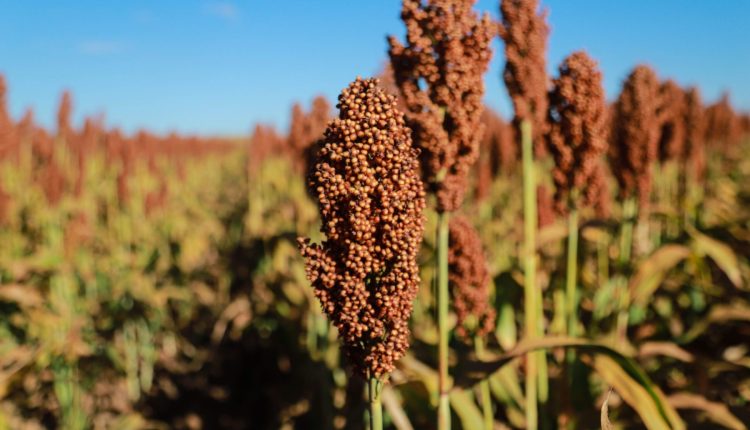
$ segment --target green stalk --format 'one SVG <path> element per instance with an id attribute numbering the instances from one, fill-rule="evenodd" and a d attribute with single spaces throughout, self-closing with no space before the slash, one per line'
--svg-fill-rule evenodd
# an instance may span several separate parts
<path id="1" fill-rule="evenodd" d="M 523 180 L 524 232 L 524 299 L 525 333 L 526 338 L 530 340 L 537 338 L 541 330 L 540 318 L 541 298 L 536 285 L 536 235 L 537 225 L 536 184 L 534 167 L 531 123 L 525 119 L 521 124 L 522 144 Z M 527 364 L 525 385 L 526 389 L 526 400 L 525 411 L 527 428 L 534 429 L 538 427 L 538 408 L 537 404 L 538 396 L 538 376 L 539 366 L 545 358 L 544 352 L 535 352 L 526 355 Z"/>
<path id="2" fill-rule="evenodd" d="M 619 259 L 620 273 L 618 281 L 618 293 L 619 298 L 617 324 L 617 332 L 619 340 L 625 340 L 627 332 L 629 304 L 628 290 L 627 285 L 627 278 L 624 272 L 630 261 L 633 242 L 633 227 L 637 209 L 636 202 L 634 197 L 630 197 L 623 203 L 623 224 L 621 234 L 620 252 Z"/>
<path id="3" fill-rule="evenodd" d="M 609 280 L 609 239 L 605 237 L 604 241 L 597 244 L 597 257 L 598 265 L 599 285 L 604 286 Z"/>
<path id="4" fill-rule="evenodd" d="M 578 211 L 576 207 L 571 207 L 568 218 L 568 240 L 567 255 L 566 278 L 566 292 L 567 334 L 572 337 L 576 336 L 577 322 L 576 296 L 577 294 L 577 263 L 578 241 Z M 569 353 L 567 357 L 572 358 L 572 349 L 568 349 Z"/>
<path id="5" fill-rule="evenodd" d="M 438 429 L 443 430 L 449 430 L 451 426 L 451 417 L 449 399 L 449 374 L 448 369 L 449 347 L 449 337 L 448 316 L 449 302 L 448 279 L 448 264 L 449 214 L 444 212 L 438 212 L 437 262 L 438 267 L 437 276 L 437 283 L 438 291 L 437 298 L 439 341 L 438 359 L 439 371 L 439 382 Z"/>
<path id="6" fill-rule="evenodd" d="M 671 193 L 668 205 L 674 205 L 678 210 L 677 216 L 670 218 L 668 234 L 670 239 L 677 237 L 680 232 L 681 223 L 680 218 L 681 213 L 684 207 L 680 198 L 680 193 L 679 189 L 680 185 L 680 169 L 677 161 L 672 161 L 670 164 L 670 174 L 669 178 L 671 187 Z"/>
<path id="7" fill-rule="evenodd" d="M 370 430 L 383 430 L 382 407 L 381 397 L 382 383 L 378 378 L 370 376 L 369 381 L 368 394 L 370 412 L 369 416 Z"/>
<path id="8" fill-rule="evenodd" d="M 621 235 L 619 262 L 621 266 L 625 266 L 630 260 L 632 251 L 634 219 L 636 211 L 636 202 L 634 197 L 627 198 L 623 204 L 623 223 Z"/>
<path id="9" fill-rule="evenodd" d="M 494 425 L 494 421 L 492 409 L 489 380 L 486 378 L 480 382 L 480 388 L 482 408 L 483 413 L 484 429 L 487 430 L 492 430 Z M 485 348 L 483 340 L 481 337 L 477 336 L 474 340 L 475 351 L 479 359 L 483 358 Z"/>

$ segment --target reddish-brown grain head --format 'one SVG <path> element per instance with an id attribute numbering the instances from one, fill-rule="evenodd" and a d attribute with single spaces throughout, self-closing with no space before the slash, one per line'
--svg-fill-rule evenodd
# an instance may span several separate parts
<path id="1" fill-rule="evenodd" d="M 718 101 L 708 107 L 706 111 L 706 138 L 707 142 L 724 150 L 726 150 L 734 146 L 741 138 L 741 124 L 739 118 L 735 113 L 733 108 L 730 102 L 728 93 L 724 93 Z"/>
<path id="2" fill-rule="evenodd" d="M 72 96 L 70 92 L 66 90 L 62 94 L 57 114 L 57 133 L 59 137 L 67 140 L 71 137 L 72 133 L 71 119 L 72 109 Z"/>
<path id="3" fill-rule="evenodd" d="M 492 332 L 495 325 L 495 312 L 490 299 L 490 279 L 486 259 L 478 233 L 466 218 L 459 216 L 455 216 L 450 219 L 449 230 L 449 249 L 448 253 L 449 273 L 449 281 L 453 300 L 452 304 L 457 316 L 456 334 L 460 337 L 470 341 L 474 336 L 483 337 Z"/>
<path id="4" fill-rule="evenodd" d="M 702 180 L 705 175 L 706 164 L 705 143 L 706 124 L 705 111 L 702 101 L 700 92 L 695 86 L 687 89 L 685 96 L 684 122 L 686 126 L 685 135 L 686 148 L 683 154 L 686 162 L 687 173 L 698 180 Z"/>
<path id="5" fill-rule="evenodd" d="M 5 158 L 12 149 L 16 142 L 14 136 L 15 128 L 7 108 L 7 88 L 5 82 L 4 76 L 0 74 L 0 159 Z"/>
<path id="6" fill-rule="evenodd" d="M 606 105 L 601 73 L 596 62 L 584 52 L 576 52 L 567 57 L 559 67 L 559 77 L 554 80 L 549 96 L 549 121 L 548 146 L 556 164 L 551 174 L 555 183 L 555 205 L 558 212 L 565 213 L 570 206 L 578 206 L 581 202 L 577 200 L 577 195 L 585 195 L 607 146 L 605 125 Z"/>
<path id="7" fill-rule="evenodd" d="M 484 92 L 483 76 L 491 58 L 491 42 L 497 30 L 487 14 L 480 19 L 473 10 L 474 0 L 435 0 L 425 4 L 418 0 L 404 0 L 401 16 L 407 28 L 406 43 L 402 44 L 394 37 L 389 38 L 391 60 L 395 81 L 401 92 L 409 125 L 413 131 L 416 146 L 421 149 L 422 175 L 430 191 L 436 194 L 438 212 L 452 212 L 461 205 L 467 187 L 470 168 L 478 156 L 478 148 L 482 133 L 481 127 L 482 99 Z"/>
<path id="8" fill-rule="evenodd" d="M 537 0 L 501 0 L 500 7 L 502 22 L 500 29 L 500 36 L 504 42 L 506 61 L 503 73 L 503 77 L 515 111 L 514 123 L 518 126 L 524 119 L 532 124 L 535 154 L 539 157 L 547 153 L 544 137 L 547 127 L 547 105 L 548 78 L 546 71 L 546 53 L 549 30 L 546 21 L 546 13 L 539 13 L 539 4 Z"/>
<path id="9" fill-rule="evenodd" d="M 374 79 L 357 79 L 339 95 L 339 117 L 329 123 L 309 185 L 317 197 L 325 240 L 322 244 L 310 244 L 309 239 L 300 240 L 300 248 L 306 260 L 306 271 L 324 311 L 337 328 L 350 363 L 361 376 L 381 376 L 393 371 L 395 361 L 402 357 L 409 345 L 408 322 L 420 281 L 416 257 L 421 243 L 423 230 L 424 188 L 418 173 L 418 151 L 412 146 L 411 133 L 395 106 L 395 98 L 381 90 Z"/>
<path id="10" fill-rule="evenodd" d="M 659 98 L 659 83 L 655 72 L 649 66 L 639 65 L 631 72 L 625 81 L 614 108 L 612 138 L 609 157 L 613 172 L 619 183 L 621 197 L 638 196 L 642 208 L 647 208 L 650 196 L 652 179 L 651 168 L 657 157 L 657 147 L 659 135 L 659 120 L 657 114 Z"/>
<path id="11" fill-rule="evenodd" d="M 660 123 L 659 152 L 659 158 L 662 163 L 668 160 L 676 160 L 683 157 L 686 145 L 686 135 L 685 112 L 686 107 L 685 94 L 681 87 L 671 79 L 666 81 L 661 85 L 659 93 L 659 100 L 658 114 Z"/>

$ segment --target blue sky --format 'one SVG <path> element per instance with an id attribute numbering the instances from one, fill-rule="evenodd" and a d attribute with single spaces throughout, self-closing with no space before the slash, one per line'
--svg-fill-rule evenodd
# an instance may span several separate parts
<path id="1" fill-rule="evenodd" d="M 297 100 L 307 103 L 318 93 L 332 98 L 357 75 L 375 75 L 386 59 L 386 34 L 403 35 L 399 0 L 331 0 L 167 1 L 125 0 L 32 1 L 0 0 L 0 70 L 9 82 L 11 113 L 18 118 L 27 106 L 33 106 L 41 123 L 52 124 L 60 93 L 65 87 L 73 91 L 77 123 L 87 114 L 106 113 L 108 123 L 132 131 L 143 126 L 162 133 L 171 130 L 208 134 L 246 134 L 257 120 L 286 127 L 290 105 Z M 644 1 L 546 0 L 552 31 L 549 44 L 550 72 L 570 52 L 584 48 L 601 63 L 608 98 L 616 96 L 622 79 L 635 64 L 643 61 L 655 67 L 662 78 L 672 77 L 682 84 L 699 84 L 706 100 L 716 99 L 723 89 L 731 90 L 734 105 L 750 111 L 750 2 L 743 0 L 705 1 L 672 0 Z M 503 60 L 499 41 L 487 80 L 486 103 L 507 115 L 510 107 L 499 75 Z M 497 15 L 498 1 L 480 0 L 476 8 Z"/>

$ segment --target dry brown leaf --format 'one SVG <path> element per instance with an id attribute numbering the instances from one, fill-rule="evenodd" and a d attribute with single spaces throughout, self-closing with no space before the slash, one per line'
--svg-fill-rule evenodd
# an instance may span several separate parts
<path id="1" fill-rule="evenodd" d="M 681 348 L 673 342 L 659 342 L 655 341 L 653 342 L 647 342 L 641 345 L 638 352 L 638 357 L 647 357 L 659 355 L 673 358 L 683 362 L 690 363 L 694 361 L 694 356 L 689 352 Z"/>
<path id="2" fill-rule="evenodd" d="M 747 428 L 737 417 L 732 414 L 727 406 L 722 403 L 710 401 L 701 395 L 690 393 L 676 393 L 668 397 L 668 402 L 674 407 L 678 409 L 694 409 L 703 411 L 708 419 L 727 428 L 734 430 L 747 430 Z"/>
<path id="3" fill-rule="evenodd" d="M 608 414 L 609 416 L 608 402 L 613 389 L 611 386 L 607 395 L 603 403 L 602 403 L 600 416 L 601 430 L 613 430 L 613 427 L 609 419 Z"/>

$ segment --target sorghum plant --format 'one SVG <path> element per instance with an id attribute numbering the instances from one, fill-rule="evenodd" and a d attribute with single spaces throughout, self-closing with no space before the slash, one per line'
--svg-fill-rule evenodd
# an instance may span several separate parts
<path id="1" fill-rule="evenodd" d="M 661 122 L 659 144 L 659 158 L 662 163 L 680 158 L 684 152 L 686 127 L 685 120 L 685 112 L 686 104 L 684 92 L 677 83 L 670 79 L 666 81 L 660 86 L 658 115 Z"/>
<path id="2" fill-rule="evenodd" d="M 620 185 L 620 196 L 625 199 L 637 196 L 642 210 L 648 205 L 651 190 L 652 178 L 651 168 L 657 156 L 657 147 L 659 135 L 659 120 L 657 115 L 659 83 L 655 73 L 649 66 L 639 65 L 628 75 L 615 106 L 613 132 L 609 158 L 612 165 L 612 170 Z"/>
<path id="3" fill-rule="evenodd" d="M 506 60 L 503 77 L 514 108 L 514 120 L 521 143 L 523 165 L 524 237 L 523 263 L 524 267 L 524 336 L 530 340 L 543 335 L 542 294 L 536 279 L 537 264 L 536 235 L 538 227 L 537 204 L 537 185 L 534 156 L 540 157 L 546 154 L 544 135 L 546 130 L 548 78 L 546 72 L 546 49 L 548 30 L 545 14 L 538 12 L 539 4 L 537 0 L 501 0 L 500 7 L 502 20 L 500 35 L 504 43 Z M 528 428 L 535 428 L 538 424 L 537 402 L 545 403 L 548 396 L 547 365 L 545 352 L 540 351 L 526 355 L 526 419 Z"/>
<path id="4" fill-rule="evenodd" d="M 612 136 L 609 157 L 613 173 L 619 184 L 620 198 L 624 200 L 622 217 L 623 221 L 620 234 L 619 264 L 622 268 L 630 263 L 633 240 L 633 226 L 636 214 L 643 220 L 639 224 L 642 235 L 642 239 L 646 239 L 647 227 L 646 213 L 651 195 L 653 168 L 658 156 L 658 146 L 660 131 L 660 121 L 658 116 L 659 98 L 659 83 L 655 72 L 649 66 L 639 65 L 627 77 L 614 107 Z M 619 280 L 619 313 L 617 321 L 618 336 L 622 341 L 626 337 L 629 301 L 626 289 L 626 279 L 621 276 Z"/>
<path id="5" fill-rule="evenodd" d="M 684 112 L 684 122 L 686 126 L 686 134 L 685 139 L 686 147 L 684 153 L 685 159 L 691 164 L 687 169 L 687 175 L 702 181 L 705 173 L 706 156 L 705 151 L 705 142 L 706 124 L 705 111 L 699 89 L 695 87 L 691 87 L 686 90 L 685 97 L 686 106 Z"/>
<path id="6" fill-rule="evenodd" d="M 597 190 L 590 186 L 599 171 L 597 167 L 606 149 L 605 113 L 606 109 L 604 90 L 602 86 L 602 76 L 595 61 L 584 52 L 575 52 L 566 58 L 559 68 L 559 77 L 553 80 L 553 87 L 549 95 L 550 106 L 549 115 L 549 148 L 555 162 L 552 174 L 556 187 L 555 199 L 558 212 L 568 214 L 568 234 L 566 296 L 567 331 L 570 336 L 576 336 L 578 322 L 576 305 L 577 287 L 578 220 L 579 208 L 582 204 L 592 204 L 597 198 Z"/>
<path id="7" fill-rule="evenodd" d="M 503 78 L 512 102 L 515 114 L 514 121 L 519 130 L 521 122 L 526 121 L 531 124 L 535 153 L 538 157 L 547 153 L 544 138 L 547 126 L 547 91 L 549 79 L 546 72 L 546 53 L 549 30 L 546 20 L 546 12 L 539 13 L 539 2 L 535 0 L 501 0 L 500 7 L 502 22 L 500 29 L 500 37 L 504 41 L 506 61 L 503 73 Z"/>
<path id="8" fill-rule="evenodd" d="M 490 278 L 480 236 L 466 218 L 457 215 L 450 220 L 449 230 L 450 236 L 450 242 L 448 259 L 449 263 L 449 278 L 453 302 L 453 307 L 457 316 L 457 324 L 456 333 L 458 337 L 473 343 L 477 356 L 481 357 L 484 353 L 485 337 L 495 329 L 495 311 L 492 305 L 490 294 Z M 489 383 L 486 379 L 480 383 L 481 399 L 485 430 L 493 429 L 493 417 Z"/>
<path id="9" fill-rule="evenodd" d="M 67 142 L 72 136 L 71 116 L 72 112 L 72 94 L 68 91 L 63 91 L 57 113 L 57 136 Z"/>
<path id="10" fill-rule="evenodd" d="M 448 398 L 448 301 L 447 258 L 449 213 L 460 207 L 466 191 L 470 168 L 477 158 L 481 136 L 482 97 L 484 93 L 483 77 L 491 58 L 491 41 L 495 34 L 495 26 L 486 14 L 480 19 L 473 10 L 474 0 L 403 0 L 401 17 L 407 29 L 405 46 L 392 35 L 389 39 L 389 53 L 396 83 L 403 96 L 408 123 L 412 129 L 416 146 L 421 149 L 422 175 L 429 190 L 436 195 L 438 216 L 437 265 L 437 301 L 439 340 L 439 387 L 438 428 L 450 429 L 450 408 Z"/>
<path id="11" fill-rule="evenodd" d="M 330 106 L 327 100 L 322 96 L 318 96 L 313 101 L 310 113 L 305 113 L 300 104 L 296 103 L 293 106 L 289 134 L 287 138 L 287 146 L 288 156 L 293 166 L 300 172 L 305 172 L 309 169 L 308 162 L 309 158 L 314 158 L 314 154 L 311 154 L 311 147 L 316 147 L 315 142 L 323 133 L 330 118 Z"/>
<path id="12" fill-rule="evenodd" d="M 300 239 L 299 244 L 306 261 L 306 271 L 324 311 L 337 328 L 343 344 L 343 349 L 355 373 L 369 379 L 374 428 L 378 428 L 380 386 L 410 345 L 408 322 L 420 280 L 416 257 L 421 243 L 423 231 L 424 188 L 418 173 L 418 151 L 412 147 L 411 132 L 406 126 L 402 114 L 396 110 L 394 97 L 383 92 L 374 79 L 358 79 L 339 95 L 339 117 L 328 124 L 309 185 L 317 194 L 322 225 L 321 230 L 327 238 L 322 244 L 310 244 L 309 239 Z"/>
<path id="13" fill-rule="evenodd" d="M 485 256 L 478 233 L 467 219 L 461 216 L 455 216 L 450 220 L 449 231 L 450 236 L 449 257 L 449 278 L 453 300 L 452 304 L 457 316 L 457 323 L 456 332 L 457 336 L 465 340 L 471 340 L 477 337 L 483 337 L 492 332 L 494 328 L 495 312 L 490 301 L 490 279 Z"/>
<path id="14" fill-rule="evenodd" d="M 483 77 L 492 54 L 490 44 L 495 33 L 494 26 L 488 15 L 479 18 L 472 9 L 474 0 L 432 0 L 424 4 L 419 0 L 404 0 L 401 17 L 407 28 L 407 46 L 402 45 L 393 35 L 389 39 L 389 52 L 396 82 L 403 96 L 408 123 L 413 130 L 415 145 L 421 149 L 423 178 L 430 191 L 436 193 L 438 212 L 452 212 L 460 206 L 465 192 L 470 168 L 477 156 L 481 131 L 482 97 L 484 93 Z"/>
<path id="15" fill-rule="evenodd" d="M 706 126 L 705 110 L 702 102 L 700 92 L 696 87 L 689 87 L 685 93 L 684 123 L 685 127 L 685 148 L 682 155 L 682 160 L 684 174 L 682 184 L 682 197 L 684 202 L 686 222 L 695 221 L 700 212 L 696 210 L 699 203 L 703 199 L 706 164 L 705 132 Z"/>

